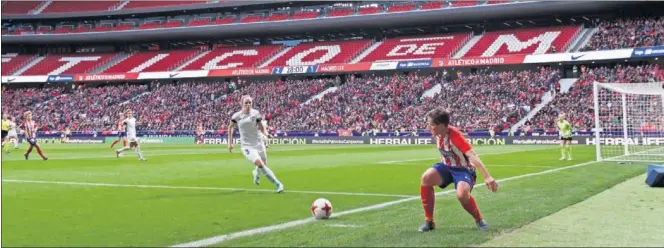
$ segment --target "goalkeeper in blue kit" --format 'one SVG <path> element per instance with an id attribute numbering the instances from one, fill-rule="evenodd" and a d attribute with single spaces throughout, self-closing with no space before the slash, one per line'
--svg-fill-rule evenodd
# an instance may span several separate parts
<path id="1" fill-rule="evenodd" d="M 565 114 L 560 112 L 557 122 L 557 126 L 559 130 L 560 142 L 560 147 L 562 156 L 560 160 L 572 160 L 571 144 L 573 139 L 573 135 L 572 132 L 573 128 L 571 124 L 565 119 Z"/>

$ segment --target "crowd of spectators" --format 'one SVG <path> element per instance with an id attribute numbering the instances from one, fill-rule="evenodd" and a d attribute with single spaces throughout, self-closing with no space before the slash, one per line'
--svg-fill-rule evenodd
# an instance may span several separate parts
<path id="1" fill-rule="evenodd" d="M 420 104 L 411 106 L 397 113 L 398 117 L 387 122 L 389 127 L 404 127 L 411 130 L 426 128 L 425 116 L 427 111 L 436 107 L 444 107 L 452 111 L 452 124 L 467 132 L 477 129 L 493 129 L 497 131 L 507 128 L 520 119 L 541 100 L 542 95 L 546 92 L 558 81 L 560 76 L 558 71 L 542 67 L 535 71 L 517 71 L 491 72 L 487 70 L 482 70 L 470 75 L 459 74 L 457 78 L 445 77 L 440 93 L 436 94 L 431 98 L 425 98 Z"/>
<path id="2" fill-rule="evenodd" d="M 68 92 L 65 87 L 32 88 L 15 90 L 11 89 L 4 91 L 2 99 L 3 111 L 10 116 L 15 117 L 18 123 L 22 122 L 24 112 L 29 110 L 33 112 L 33 117 L 43 131 L 61 131 L 68 127 L 72 130 L 85 131 L 102 130 L 110 126 L 114 109 L 122 103 L 148 90 L 146 87 L 138 85 L 114 85 L 99 87 L 87 87 L 81 86 Z"/>
<path id="3" fill-rule="evenodd" d="M 599 30 L 593 36 L 581 51 L 600 50 L 606 50 L 650 46 L 657 46 L 664 45 L 664 18 L 660 17 L 658 18 L 621 19 L 601 22 L 598 26 Z"/>
<path id="4" fill-rule="evenodd" d="M 547 130 L 551 130 L 555 129 L 555 122 L 557 117 L 560 112 L 564 112 L 568 121 L 578 130 L 590 131 L 594 126 L 593 82 L 596 81 L 604 83 L 633 83 L 656 82 L 664 81 L 664 71 L 659 69 L 659 65 L 629 66 L 618 65 L 612 68 L 604 67 L 591 68 L 581 67 L 581 75 L 579 79 L 568 91 L 557 94 L 553 101 L 548 104 L 531 119 L 532 124 L 537 128 L 542 128 Z M 611 103 L 616 106 L 620 103 Z"/>
<path id="5" fill-rule="evenodd" d="M 337 131 L 339 129 L 351 130 L 359 132 L 363 132 L 372 129 L 389 129 L 393 128 L 386 125 L 391 119 L 402 118 L 397 115 L 401 110 L 420 103 L 420 98 L 425 91 L 441 80 L 437 75 L 419 75 L 413 73 L 408 75 L 398 74 L 391 76 L 370 76 L 351 78 L 344 84 L 338 87 L 336 91 L 325 94 L 321 99 L 314 100 L 307 104 L 297 106 L 272 121 L 269 125 L 281 130 Z"/>

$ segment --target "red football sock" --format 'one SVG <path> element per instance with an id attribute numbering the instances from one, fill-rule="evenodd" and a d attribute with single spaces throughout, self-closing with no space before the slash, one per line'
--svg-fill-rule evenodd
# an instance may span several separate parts
<path id="1" fill-rule="evenodd" d="M 123 147 L 126 147 L 127 145 L 127 144 L 126 140 L 123 140 Z"/>
<path id="2" fill-rule="evenodd" d="M 429 221 L 433 221 L 434 219 L 434 211 L 435 199 L 434 188 L 431 186 L 421 186 L 420 190 L 422 203 L 425 214 L 425 220 Z"/>
<path id="3" fill-rule="evenodd" d="M 473 196 L 470 196 L 468 200 L 464 202 L 460 202 L 463 207 L 475 220 L 476 221 L 482 220 L 482 216 L 478 208 L 475 200 Z"/>
<path id="4" fill-rule="evenodd" d="M 37 151 L 39 155 L 43 158 L 45 158 L 45 157 L 40 147 L 37 147 Z"/>
<path id="5" fill-rule="evenodd" d="M 113 146 L 119 142 L 119 141 L 120 140 L 116 140 L 112 142 L 111 147 L 111 148 L 115 147 Z"/>

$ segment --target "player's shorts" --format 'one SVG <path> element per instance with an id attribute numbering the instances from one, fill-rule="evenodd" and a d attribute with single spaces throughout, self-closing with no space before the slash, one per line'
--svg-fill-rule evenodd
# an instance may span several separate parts
<path id="1" fill-rule="evenodd" d="M 8 131 L 4 130 L 2 130 L 1 133 L 1 138 L 4 139 L 7 137 Z"/>
<path id="2" fill-rule="evenodd" d="M 437 170 L 443 180 L 441 185 L 438 186 L 441 188 L 446 188 L 449 184 L 453 182 L 456 190 L 458 182 L 467 182 L 471 187 L 471 191 L 476 181 L 476 173 L 474 170 L 466 168 L 448 166 L 442 163 L 437 163 L 433 165 L 433 168 Z"/>
<path id="3" fill-rule="evenodd" d="M 264 144 L 261 144 L 257 146 L 242 146 L 241 150 L 242 150 L 243 155 L 252 163 L 257 160 L 260 159 L 265 163 L 267 160 L 266 148 L 265 148 Z"/>
<path id="4" fill-rule="evenodd" d="M 196 141 L 198 141 L 203 142 L 204 140 L 204 139 L 203 135 L 197 135 L 196 137 Z"/>
<path id="5" fill-rule="evenodd" d="M 560 137 L 560 140 L 567 141 L 572 141 L 573 139 L 573 137 Z"/>
<path id="6" fill-rule="evenodd" d="M 132 143 L 136 143 L 137 145 L 139 144 L 139 140 L 135 134 L 132 135 L 128 134 L 126 140 L 127 138 L 127 140 L 130 144 Z"/>
<path id="7" fill-rule="evenodd" d="M 16 131 L 15 130 L 13 131 L 9 131 L 7 135 L 7 137 L 12 138 L 18 138 L 18 135 Z"/>
<path id="8" fill-rule="evenodd" d="M 124 132 L 118 132 L 117 134 L 118 138 L 121 138 L 126 136 L 126 133 Z"/>
<path id="9" fill-rule="evenodd" d="M 25 141 L 28 141 L 26 142 L 33 146 L 36 146 L 37 144 L 37 139 L 35 138 L 29 138 Z"/>

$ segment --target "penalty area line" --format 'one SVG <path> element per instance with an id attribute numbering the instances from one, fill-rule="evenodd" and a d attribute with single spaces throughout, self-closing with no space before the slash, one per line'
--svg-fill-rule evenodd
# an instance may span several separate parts
<path id="1" fill-rule="evenodd" d="M 214 187 L 188 186 L 178 186 L 156 185 L 125 184 L 102 183 L 80 182 L 52 181 L 30 180 L 6 179 L 2 179 L 2 183 L 21 183 L 44 184 L 72 185 L 79 186 L 108 187 L 117 187 L 140 188 L 172 189 L 203 190 L 230 191 L 264 192 L 275 192 L 275 190 L 263 189 L 236 188 Z M 359 196 L 389 197 L 408 198 L 414 197 L 411 195 L 387 194 L 377 193 L 347 192 L 308 191 L 294 190 L 285 190 L 284 193 L 308 194 L 327 195 L 336 195 Z"/>
<path id="2" fill-rule="evenodd" d="M 316 221 L 312 216 L 311 218 L 307 218 L 283 223 L 227 234 L 212 237 L 200 240 L 174 245 L 170 247 L 199 247 L 215 245 L 219 244 L 223 242 L 239 238 L 251 236 L 290 228 L 310 223 Z M 420 196 L 413 196 L 415 197 L 406 198 L 349 210 L 331 214 L 331 218 L 347 215 L 375 210 L 384 208 L 402 203 L 413 201 L 420 200 Z M 496 180 L 498 183 L 547 174 L 569 169 L 597 163 L 596 160 L 582 163 L 534 173 L 530 173 Z M 447 190 L 435 194 L 438 196 L 445 195 L 455 192 L 454 190 Z M 475 184 L 475 187 L 484 186 L 485 183 Z"/>

